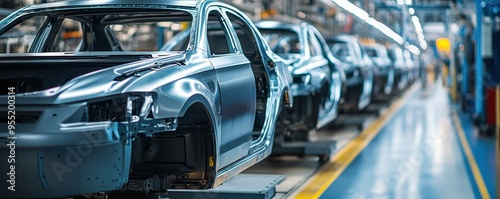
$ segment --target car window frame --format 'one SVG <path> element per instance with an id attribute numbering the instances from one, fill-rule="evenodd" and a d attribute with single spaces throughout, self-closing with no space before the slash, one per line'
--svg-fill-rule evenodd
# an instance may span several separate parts
<path id="1" fill-rule="evenodd" d="M 4 35 L 6 33 L 10 31 L 14 28 L 27 20 L 32 19 L 38 17 L 45 17 L 45 19 L 40 28 L 39 28 L 34 36 L 33 40 L 25 53 L 33 53 L 35 48 L 36 49 L 40 48 L 40 44 L 36 44 L 39 43 L 40 39 L 43 41 L 47 36 L 47 34 L 45 33 L 47 28 L 47 24 L 50 24 L 50 21 L 51 17 L 47 15 L 40 14 L 34 13 L 29 13 L 27 14 L 23 14 L 15 18 L 11 21 L 5 26 L 2 27 L 2 31 L 0 31 L 0 35 Z M 9 17 L 6 17 L 5 20 L 8 20 Z M 42 37 L 44 38 L 39 38 Z"/>
<path id="2" fill-rule="evenodd" d="M 222 7 L 221 6 L 221 11 L 222 15 L 226 18 L 229 23 L 227 23 L 230 32 L 233 36 L 235 45 L 235 53 L 240 54 L 244 54 L 244 51 L 242 46 L 235 28 L 234 29 L 233 23 L 227 14 L 228 13 L 232 14 L 233 15 L 241 20 L 246 23 L 249 23 L 245 21 L 239 16 L 234 12 L 226 8 Z M 254 34 L 253 32 L 252 30 L 252 34 Z"/>
<path id="3" fill-rule="evenodd" d="M 247 16 L 232 9 L 227 7 L 221 7 L 221 11 L 227 19 L 228 20 L 232 30 L 234 31 L 234 27 L 232 27 L 232 25 L 231 21 L 227 15 L 226 14 L 227 12 L 232 14 L 237 17 L 241 20 L 246 23 L 247 26 L 251 31 L 256 43 L 255 44 L 260 55 L 263 63 L 268 63 L 268 61 L 272 61 L 267 53 L 270 51 L 272 52 L 270 48 L 261 33 L 258 29 L 254 24 L 252 20 L 248 19 Z M 236 40 L 237 40 L 240 47 L 241 48 L 240 53 L 244 55 L 244 52 L 238 37 L 237 36 L 236 32 L 234 32 Z M 263 64 L 266 66 L 265 69 L 268 73 L 269 64 Z M 300 36 L 298 39 L 300 40 Z"/>
<path id="4" fill-rule="evenodd" d="M 88 40 L 86 32 L 88 28 L 88 22 L 77 17 L 72 17 L 70 16 L 61 18 L 59 17 L 47 16 L 46 24 L 44 24 L 44 31 L 43 35 L 38 38 L 38 34 L 36 40 L 38 44 L 34 50 L 29 53 L 37 53 L 54 52 L 50 50 L 56 44 L 54 43 L 58 35 L 64 20 L 68 19 L 76 21 L 80 23 L 82 32 L 83 33 L 82 38 L 81 44 L 76 51 L 84 51 L 88 49 L 88 46 L 84 45 Z"/>
<path id="5" fill-rule="evenodd" d="M 357 42 L 355 39 L 349 39 L 348 42 L 349 45 L 352 50 L 353 59 L 358 60 L 362 60 L 363 58 Z"/>
<path id="6" fill-rule="evenodd" d="M 214 5 L 212 5 L 207 8 L 205 12 L 203 25 L 204 29 L 203 31 L 204 35 L 201 36 L 205 37 L 205 40 L 207 58 L 228 56 L 236 54 L 241 54 L 236 46 L 237 46 L 235 41 L 234 40 L 234 36 L 231 31 L 232 26 L 230 29 L 227 22 L 229 21 L 223 13 L 223 11 L 221 7 Z M 212 11 L 216 11 L 219 15 L 221 20 L 221 25 L 223 29 L 224 33 L 226 37 L 226 41 L 228 42 L 229 53 L 221 54 L 212 54 L 209 43 L 208 38 L 208 26 L 209 16 Z"/>
<path id="7" fill-rule="evenodd" d="M 61 18 L 60 22 L 56 23 L 58 24 L 58 28 L 54 30 L 55 35 L 54 33 L 52 40 L 52 45 L 46 47 L 47 52 L 78 52 L 85 46 L 83 45 L 85 42 L 85 33 L 84 22 L 81 21 L 74 18 L 68 17 L 63 17 L 65 18 Z M 56 41 L 62 32 L 63 29 L 62 28 L 66 20 L 70 20 L 75 22 L 79 24 L 78 25 L 82 34 L 80 42 L 79 41 L 78 47 L 74 50 L 76 51 L 53 51 L 54 46 L 55 48 L 56 42 Z"/>
<path id="8" fill-rule="evenodd" d="M 357 42 L 356 40 L 355 45 L 359 53 L 361 59 L 364 59 L 366 56 L 366 52 L 365 54 L 364 50 L 359 42 Z"/>
<path id="9" fill-rule="evenodd" d="M 308 29 L 308 33 L 307 38 L 308 42 L 311 42 L 310 46 L 314 47 L 313 48 L 318 48 L 314 50 L 316 53 L 316 55 L 314 55 L 311 53 L 310 52 L 311 57 L 317 57 L 322 56 L 320 57 L 325 57 L 325 53 L 323 47 L 322 48 L 322 43 L 319 38 L 315 33 L 315 31 L 311 28 L 313 27 L 309 27 Z M 314 40 L 316 41 L 316 47 L 313 46 L 315 46 L 315 43 L 311 41 Z"/>

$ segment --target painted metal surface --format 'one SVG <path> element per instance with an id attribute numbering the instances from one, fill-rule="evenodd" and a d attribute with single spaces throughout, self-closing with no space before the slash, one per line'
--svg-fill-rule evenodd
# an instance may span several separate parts
<path id="1" fill-rule="evenodd" d="M 112 1 L 67 1 L 33 6 L 22 9 L 0 22 L 0 34 L 4 33 L 11 25 L 24 17 L 49 12 L 62 16 L 66 13 L 80 13 L 80 18 L 91 12 L 110 13 L 119 9 L 127 9 L 130 14 L 136 12 L 158 14 L 158 10 L 184 12 L 192 17 L 192 26 L 187 49 L 181 52 L 97 52 L 49 53 L 43 51 L 43 42 L 50 41 L 52 25 L 50 19 L 44 26 L 46 34 L 39 34 L 34 47 L 29 54 L 0 55 L 1 66 L 20 64 L 50 64 L 67 68 L 82 62 L 91 65 L 111 62 L 110 66 L 80 74 L 60 86 L 28 92 L 16 87 L 16 105 L 19 117 L 29 118 L 28 112 L 39 114 L 30 122 L 17 122 L 16 135 L 18 182 L 15 193 L 2 188 L 0 195 L 10 197 L 54 197 L 120 189 L 131 180 L 130 169 L 135 142 L 139 136 L 153 137 L 159 133 L 166 134 L 180 130 L 179 121 L 192 121 L 193 127 L 202 113 L 206 113 L 210 121 L 208 142 L 213 142 L 213 148 L 203 149 L 209 154 L 206 161 L 198 164 L 207 164 L 206 179 L 199 188 L 205 189 L 214 187 L 268 156 L 271 151 L 276 120 L 283 106 L 291 102 L 284 97 L 291 81 L 291 77 L 283 60 L 269 49 L 250 19 L 232 7 L 215 1 L 182 1 L 136 0 Z M 261 76 L 267 84 L 258 91 L 266 93 L 264 97 L 257 99 L 257 73 L 253 72 L 252 65 L 244 55 L 233 27 L 225 24 L 224 28 L 233 48 L 228 55 L 211 55 L 206 36 L 209 9 L 219 12 L 223 21 L 228 22 L 225 12 L 231 12 L 247 26 L 255 38 L 260 65 Z M 88 113 L 89 105 L 104 100 L 120 101 L 126 110 L 123 120 L 93 121 L 81 120 Z M 264 101 L 262 124 L 256 125 L 257 100 Z M 201 107 L 191 118 L 186 118 L 186 112 L 197 104 Z M 2 142 L 8 141 L 9 133 L 2 129 L 0 136 Z M 62 74 L 72 71 L 62 68 L 48 72 Z M 7 94 L 2 97 L 2 110 L 6 112 Z M 143 100 L 141 106 L 134 108 L 137 99 Z M 2 163 L 1 171 L 7 173 L 7 165 Z M 81 151 L 81 144 L 90 148 L 86 151 Z M 2 150 L 0 154 L 7 156 L 7 150 Z M 257 134 L 258 138 L 252 139 L 252 134 Z M 113 61 L 121 63 L 115 67 Z M 22 67 L 14 71 L 23 71 Z M 3 129 L 8 129 L 4 122 Z M 168 155 L 176 155 L 170 151 Z"/>
<path id="2" fill-rule="evenodd" d="M 451 123 L 449 106 L 446 91 L 440 87 L 435 89 L 435 93 L 426 96 L 421 92 L 417 92 L 408 103 L 392 119 L 339 177 L 323 194 L 320 198 L 474 198 L 473 190 L 464 164 L 464 160 L 460 153 L 460 147 Z"/>

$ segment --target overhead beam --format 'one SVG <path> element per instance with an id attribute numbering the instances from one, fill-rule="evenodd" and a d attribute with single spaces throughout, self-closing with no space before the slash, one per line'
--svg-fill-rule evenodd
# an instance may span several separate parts
<path id="1" fill-rule="evenodd" d="M 408 7 L 410 7 L 414 8 L 417 11 L 443 11 L 451 8 L 450 7 L 449 5 L 412 5 Z M 396 10 L 400 10 L 403 8 L 400 6 L 394 5 L 390 5 L 382 4 L 378 3 L 380 4 L 375 4 L 376 8 L 379 9 Z"/>
<path id="2" fill-rule="evenodd" d="M 423 11 L 442 11 L 450 9 L 450 6 L 448 5 L 414 5 L 412 6 L 417 12 L 418 10 Z"/>
<path id="3" fill-rule="evenodd" d="M 475 0 L 476 14 L 476 35 L 475 33 L 476 39 L 476 58 L 475 86 L 475 113 L 479 118 L 482 123 L 485 118 L 483 112 L 484 95 L 483 86 L 483 56 L 482 47 L 483 15 L 483 10 L 481 6 L 482 0 Z"/>

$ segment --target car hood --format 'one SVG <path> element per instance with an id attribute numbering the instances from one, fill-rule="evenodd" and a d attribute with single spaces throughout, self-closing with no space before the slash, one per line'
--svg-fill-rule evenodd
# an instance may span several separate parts
<path id="1" fill-rule="evenodd" d="M 89 61 L 89 64 L 99 61 L 105 61 L 106 59 L 101 60 L 102 57 L 115 58 L 119 59 L 134 56 L 140 56 L 142 60 L 124 63 L 88 73 L 74 78 L 60 86 L 40 91 L 25 93 L 16 95 L 16 104 L 61 104 L 77 102 L 130 92 L 147 92 L 153 90 L 142 81 L 136 81 L 142 79 L 150 73 L 179 64 L 183 64 L 186 54 L 177 52 L 133 53 L 123 53 L 107 52 L 105 53 L 87 53 L 57 54 L 37 53 L 26 55 L 18 55 L 0 56 L 0 60 L 4 59 L 14 60 L 19 59 L 23 59 L 23 56 L 29 56 L 30 61 L 34 63 L 50 60 L 55 62 L 59 61 L 58 64 L 68 62 L 66 67 L 71 67 L 69 60 L 76 60 Z M 135 85 L 139 82 L 140 85 Z"/>

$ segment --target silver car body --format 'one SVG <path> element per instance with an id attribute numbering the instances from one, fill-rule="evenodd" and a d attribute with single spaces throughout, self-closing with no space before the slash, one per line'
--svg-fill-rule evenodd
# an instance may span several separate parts
<path id="1" fill-rule="evenodd" d="M 410 80 L 413 81 L 417 79 L 418 77 L 419 67 L 417 63 L 414 60 L 410 51 L 406 49 L 404 49 L 403 52 L 403 54 L 406 66 L 408 67 L 409 73 L 408 75 Z"/>
<path id="2" fill-rule="evenodd" d="M 374 65 L 374 83 L 373 94 L 377 94 L 381 93 L 386 94 L 391 94 L 394 82 L 394 69 L 392 66 L 391 61 L 388 55 L 385 47 L 382 44 L 374 43 L 372 44 L 365 44 L 363 47 L 366 53 L 371 59 Z"/>
<path id="3" fill-rule="evenodd" d="M 31 69 L 42 75 L 36 77 L 55 77 L 42 80 L 49 83 L 54 78 L 75 73 L 83 62 L 90 66 L 110 63 L 108 67 L 87 69 L 61 85 L 32 91 L 22 87 L 16 87 L 15 101 L 17 118 L 15 135 L 17 183 L 15 192 L 5 189 L 0 190 L 0 195 L 11 198 L 56 197 L 114 190 L 148 191 L 141 183 L 161 181 L 161 191 L 167 188 L 189 188 L 202 189 L 213 188 L 268 156 L 271 152 L 276 121 L 282 106 L 292 103 L 287 92 L 291 77 L 283 60 L 271 51 L 249 19 L 233 7 L 216 1 L 146 0 L 91 0 L 87 1 L 67 1 L 30 6 L 17 11 L 0 22 L 0 35 L 18 21 L 28 16 L 49 13 L 47 23 L 38 35 L 28 54 L 0 54 L 1 67 L 15 67 L 19 64 L 40 65 L 45 70 Z M 100 52 L 87 49 L 87 52 L 55 53 L 45 52 L 43 46 L 58 16 L 91 13 L 106 14 L 122 9 L 128 14 L 136 12 L 156 14 L 169 11 L 187 13 L 193 16 L 189 42 L 186 49 L 180 52 Z M 230 53 L 223 55 L 211 55 L 207 35 L 208 14 L 213 12 L 224 21 Z M 254 55 L 258 60 L 249 60 L 246 56 L 234 29 L 228 18 L 229 13 L 239 19 L 250 29 L 258 47 Z M 82 119 L 96 103 L 100 105 L 97 120 L 104 117 L 101 111 L 123 111 L 113 106 L 107 106 L 112 102 L 125 110 L 126 115 L 118 115 L 109 121 L 92 121 Z M 19 67 L 4 74 L 0 78 L 8 82 L 14 82 L 11 78 L 32 73 Z M 5 122 L 0 125 L 0 140 L 8 143 L 10 136 Z M 7 94 L 2 92 L 0 110 L 7 113 Z M 3 158 L 8 156 L 8 146 L 2 144 L 0 153 Z M 3 163 L 0 168 L 1 173 L 9 173 L 9 166 Z M 172 147 L 185 142 L 193 145 L 184 144 L 185 149 Z M 161 160 L 164 164 L 156 164 L 155 160 Z"/>
<path id="4" fill-rule="evenodd" d="M 313 119 L 313 123 L 306 131 L 316 128 L 320 128 L 330 123 L 337 117 L 338 109 L 342 88 L 342 82 L 345 76 L 343 70 L 339 67 L 340 61 L 333 57 L 323 37 L 316 28 L 307 23 L 295 24 L 273 21 L 260 21 L 255 24 L 269 43 L 272 39 L 275 43 L 269 44 L 274 51 L 288 61 L 291 66 L 289 69 L 292 74 L 294 81 L 292 87 L 292 93 L 297 103 L 294 104 L 295 114 L 300 114 L 301 120 Z M 309 97 L 320 101 L 311 106 L 305 102 L 297 102 L 297 97 Z M 298 46 L 291 48 L 299 48 L 295 51 L 283 52 L 277 48 L 287 47 L 279 45 L 291 45 L 297 43 Z M 296 38 L 278 35 L 273 34 L 281 32 L 289 32 L 294 34 Z M 317 109 L 317 111 L 312 111 L 313 116 L 306 112 Z M 303 112 L 298 110 L 307 107 Z M 285 40 L 295 40 L 294 42 Z M 304 126 L 304 124 L 299 124 L 299 126 Z"/>
<path id="5" fill-rule="evenodd" d="M 398 46 L 393 45 L 388 48 L 387 47 L 388 54 L 391 59 L 391 63 L 395 70 L 394 86 L 393 90 L 401 91 L 402 90 L 407 87 L 407 86 L 409 82 L 408 77 L 409 69 L 406 65 L 402 49 Z"/>
<path id="6" fill-rule="evenodd" d="M 327 37 L 326 40 L 334 56 L 338 57 L 343 63 L 344 69 L 346 76 L 346 92 L 341 108 L 343 110 L 351 110 L 358 111 L 368 106 L 371 100 L 371 96 L 373 85 L 373 63 L 363 50 L 356 37 L 342 34 L 331 37 Z"/>

